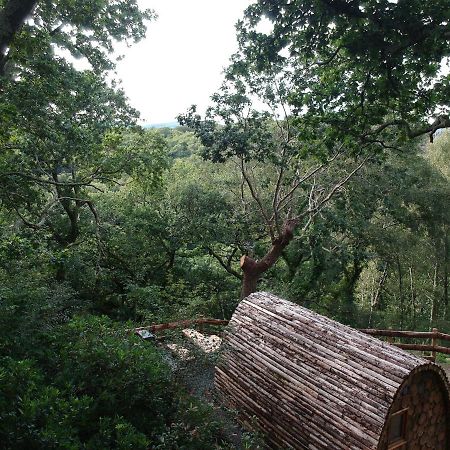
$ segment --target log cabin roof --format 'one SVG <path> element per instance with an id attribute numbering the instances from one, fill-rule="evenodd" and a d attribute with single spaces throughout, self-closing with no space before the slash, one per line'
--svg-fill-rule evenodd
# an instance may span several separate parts
<path id="1" fill-rule="evenodd" d="M 240 412 L 241 421 L 251 427 L 255 417 L 259 427 L 265 431 L 274 447 L 322 449 L 378 449 L 383 435 L 386 436 L 386 423 L 396 396 L 404 384 L 413 374 L 423 371 L 433 371 L 448 396 L 448 384 L 444 371 L 435 364 L 292 303 L 263 292 L 250 295 L 238 305 L 225 335 L 222 359 L 216 369 L 216 386 L 226 402 Z"/>

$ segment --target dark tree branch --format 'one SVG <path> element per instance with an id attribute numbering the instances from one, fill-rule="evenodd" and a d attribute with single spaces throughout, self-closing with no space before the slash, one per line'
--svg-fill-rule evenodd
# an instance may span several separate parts
<path id="1" fill-rule="evenodd" d="M 91 187 L 97 190 L 101 190 L 92 184 L 95 180 L 108 181 L 114 182 L 113 180 L 100 176 L 91 175 L 90 177 L 84 180 L 77 182 L 69 182 L 57 181 L 49 179 L 43 179 L 29 174 L 18 172 L 9 172 L 0 174 L 0 178 L 14 177 L 18 177 L 23 178 L 36 183 L 56 186 L 63 187 L 68 187 L 72 188 L 79 187 Z"/>
<path id="2" fill-rule="evenodd" d="M 63 26 L 63 24 L 61 24 L 49 32 L 50 36 L 54 36 L 61 31 L 61 30 Z"/>
<path id="3" fill-rule="evenodd" d="M 38 223 L 34 223 L 27 220 L 20 212 L 16 206 L 13 206 L 13 208 L 20 219 L 25 226 L 34 230 L 38 230 L 38 229 L 42 228 L 42 225 Z"/>
<path id="4" fill-rule="evenodd" d="M 396 126 L 401 127 L 405 129 L 408 137 L 410 139 L 421 136 L 425 134 L 429 134 L 431 144 L 432 143 L 434 134 L 437 130 L 446 128 L 450 128 L 450 117 L 441 115 L 437 117 L 433 123 L 427 126 L 415 129 L 411 129 L 410 124 L 405 120 L 395 120 L 386 122 L 382 124 L 374 129 L 367 132 L 362 136 L 363 140 L 372 135 L 377 135 L 386 129 L 390 127 Z"/>
<path id="5" fill-rule="evenodd" d="M 336 48 L 336 50 L 330 55 L 329 59 L 328 57 L 325 61 L 317 61 L 315 64 L 318 66 L 324 66 L 330 64 L 335 58 L 338 54 L 342 48 L 342 46 L 341 45 Z"/>
<path id="6" fill-rule="evenodd" d="M 216 259 L 219 263 L 226 271 L 240 280 L 242 280 L 242 275 L 231 267 L 231 262 L 234 255 L 237 251 L 237 248 L 235 248 L 229 257 L 228 256 L 226 263 L 223 259 L 212 247 L 206 247 L 207 250 L 210 255 Z"/>
<path id="7" fill-rule="evenodd" d="M 7 0 L 4 7 L 0 11 L 0 76 L 4 75 L 4 69 L 7 53 L 7 49 L 16 34 L 20 29 L 26 19 L 32 12 L 38 0 Z"/>
<path id="8" fill-rule="evenodd" d="M 349 1 L 343 0 L 322 0 L 322 2 L 331 9 L 338 14 L 342 14 L 349 17 L 356 18 L 365 18 L 366 14 L 358 8 L 358 2 L 352 1 L 354 0 Z"/>
<path id="9" fill-rule="evenodd" d="M 244 158 L 241 158 L 240 163 L 241 161 L 241 172 L 248 186 L 253 199 L 255 200 L 265 221 L 269 231 L 269 233 L 272 239 L 276 236 L 275 235 L 272 222 L 269 217 L 251 181 L 245 168 Z"/>

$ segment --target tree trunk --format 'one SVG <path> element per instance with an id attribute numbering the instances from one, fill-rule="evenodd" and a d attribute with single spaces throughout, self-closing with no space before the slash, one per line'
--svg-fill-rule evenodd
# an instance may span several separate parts
<path id="1" fill-rule="evenodd" d="M 372 325 L 373 315 L 374 311 L 378 310 L 380 306 L 381 294 L 384 287 L 385 282 L 387 278 L 388 272 L 388 264 L 386 263 L 383 270 L 382 274 L 379 279 L 377 289 L 373 296 L 372 297 L 371 302 L 371 306 L 369 318 L 369 329 Z"/>
<path id="2" fill-rule="evenodd" d="M 56 184 L 55 186 L 56 192 L 58 196 L 59 202 L 66 214 L 69 220 L 69 228 L 66 234 L 60 234 L 60 243 L 66 246 L 75 242 L 80 234 L 79 223 L 79 210 L 82 203 L 79 201 L 79 190 L 75 187 L 69 187 L 69 188 Z M 56 168 L 51 175 L 55 183 L 60 182 Z M 72 171 L 72 181 L 75 182 L 76 180 L 74 175 L 74 171 Z M 70 198 L 73 197 L 73 200 Z"/>
<path id="3" fill-rule="evenodd" d="M 449 278 L 449 237 L 448 226 L 445 230 L 444 241 L 444 247 L 443 276 L 443 292 L 444 314 L 444 320 L 447 320 L 450 313 L 449 310 L 449 296 L 448 292 Z"/>
<path id="4" fill-rule="evenodd" d="M 415 328 L 416 320 L 416 305 L 415 303 L 416 295 L 413 282 L 413 276 L 412 267 L 409 267 L 410 283 L 411 304 L 412 316 L 412 326 L 413 330 Z"/>
<path id="5" fill-rule="evenodd" d="M 340 321 L 345 324 L 349 324 L 354 323 L 355 315 L 355 292 L 356 286 L 363 269 L 360 259 L 354 254 L 351 269 L 344 268 L 344 277 L 343 282 L 338 283 L 343 287 L 336 293 L 336 299 L 339 298 L 341 305 L 340 309 L 342 315 Z"/>
<path id="6" fill-rule="evenodd" d="M 433 283 L 433 289 L 431 301 L 430 322 L 430 329 L 431 331 L 436 324 L 437 311 L 438 295 L 437 289 L 438 267 L 438 263 L 436 262 L 434 270 Z"/>
<path id="7" fill-rule="evenodd" d="M 242 256 L 240 262 L 240 266 L 243 272 L 242 286 L 241 291 L 241 299 L 242 299 L 257 291 L 257 284 L 263 273 L 272 268 L 281 256 L 283 251 L 289 244 L 293 238 L 293 232 L 298 223 L 297 221 L 291 220 L 286 223 L 283 231 L 279 237 L 275 238 L 272 242 L 272 247 L 262 259 L 258 261 L 246 255 Z"/>
<path id="8" fill-rule="evenodd" d="M 355 293 L 356 286 L 361 274 L 363 270 L 363 266 L 361 264 L 361 260 L 354 255 L 353 262 L 351 271 L 346 271 L 345 275 L 346 281 L 344 289 L 346 294 L 348 298 L 350 298 L 352 302 L 354 301 Z"/>
<path id="9" fill-rule="evenodd" d="M 404 322 L 404 307 L 403 286 L 403 282 L 402 271 L 400 261 L 400 260 L 397 256 L 397 267 L 398 273 L 399 289 L 400 309 L 400 329 L 403 330 Z"/>
<path id="10" fill-rule="evenodd" d="M 23 24 L 28 16 L 30 15 L 38 0 L 7 0 L 4 7 L 0 11 L 0 75 L 4 75 L 4 67 L 6 60 L 7 49 L 15 35 Z"/>
<path id="11" fill-rule="evenodd" d="M 248 256 L 243 256 L 244 262 L 241 258 L 241 267 L 244 273 L 242 281 L 241 292 L 241 299 L 242 299 L 253 293 L 257 291 L 257 283 L 259 279 L 261 274 L 254 270 L 248 268 L 248 265 L 252 263 L 257 263 L 253 259 L 246 257 Z"/>

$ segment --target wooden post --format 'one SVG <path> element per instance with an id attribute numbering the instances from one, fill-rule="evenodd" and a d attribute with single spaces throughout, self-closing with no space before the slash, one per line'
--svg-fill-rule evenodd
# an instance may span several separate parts
<path id="1" fill-rule="evenodd" d="M 387 342 L 391 344 L 395 343 L 394 342 L 394 337 L 390 336 L 387 337 Z M 389 327 L 389 330 L 392 330 L 392 327 Z"/>
<path id="2" fill-rule="evenodd" d="M 433 348 L 431 355 L 432 357 L 433 362 L 435 362 L 436 358 L 436 349 L 435 351 L 437 340 L 435 334 L 438 333 L 438 329 L 437 328 L 433 328 L 432 331 L 434 333 L 431 340 L 431 344 Z"/>

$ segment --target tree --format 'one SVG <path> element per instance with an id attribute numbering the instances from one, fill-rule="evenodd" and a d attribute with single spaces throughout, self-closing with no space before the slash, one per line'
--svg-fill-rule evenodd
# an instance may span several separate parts
<path id="1" fill-rule="evenodd" d="M 440 136 L 435 145 L 429 145 L 427 149 L 427 158 L 431 164 L 444 178 L 447 182 L 450 181 L 450 168 L 448 163 L 450 151 L 450 140 L 448 130 Z M 442 265 L 443 275 L 442 282 L 443 290 L 442 294 L 445 310 L 444 317 L 448 319 L 450 317 L 449 300 L 449 284 L 450 262 L 450 220 L 448 220 L 442 231 L 440 248 L 442 252 Z M 446 207 L 444 204 L 444 212 Z"/>
<path id="2" fill-rule="evenodd" d="M 67 50 L 74 58 L 86 57 L 96 74 L 115 68 L 111 56 L 114 41 L 137 41 L 144 37 L 146 30 L 145 21 L 156 17 L 151 10 L 140 11 L 136 1 L 120 0 L 112 2 L 104 0 L 79 0 L 75 2 L 68 0 L 1 0 L 0 6 L 0 76 L 12 76 L 44 52 L 51 53 L 51 47 Z M 55 64 L 59 58 L 53 57 Z"/>
<path id="3" fill-rule="evenodd" d="M 450 126 L 448 118 L 448 77 L 437 73 L 449 50 L 440 43 L 449 39 L 445 30 L 446 19 L 441 16 L 443 4 L 437 0 L 431 7 L 421 11 L 414 23 L 416 28 L 423 23 L 423 34 L 418 35 L 403 22 L 409 17 L 401 2 L 397 6 L 385 1 L 382 7 L 376 2 L 332 2 L 281 2 L 261 1 L 247 9 L 245 19 L 238 24 L 239 49 L 226 73 L 226 80 L 219 93 L 213 96 L 213 105 L 202 119 L 193 108 L 179 119 L 181 124 L 192 127 L 206 148 L 204 156 L 216 162 L 222 162 L 229 158 L 236 160 L 242 177 L 243 191 L 254 202 L 271 243 L 270 249 L 256 258 L 247 253 L 239 261 L 243 272 L 242 297 L 254 291 L 260 277 L 276 263 L 292 240 L 297 227 L 307 228 L 328 202 L 337 195 L 369 159 L 374 159 L 386 149 L 398 149 L 406 139 L 429 133 L 431 138 L 438 129 Z M 265 164 L 270 194 L 264 199 L 260 181 L 254 175 L 254 164 Z M 269 34 L 258 32 L 258 24 L 265 15 L 271 21 L 273 29 Z M 376 37 L 374 47 L 367 47 L 366 32 Z M 426 122 L 437 110 L 439 114 L 431 126 Z M 341 167 L 341 171 L 329 170 L 332 166 Z M 429 14 L 432 18 L 431 26 L 427 25 Z M 386 32 L 386 43 L 380 38 Z"/>
<path id="4" fill-rule="evenodd" d="M 7 49 L 16 34 L 27 18 L 31 13 L 37 2 L 37 0 L 12 0 L 3 2 L 2 9 L 0 9 L 0 75 L 4 75 L 4 68 L 6 60 Z"/>
<path id="5" fill-rule="evenodd" d="M 111 55 L 115 40 L 137 41 L 145 35 L 145 21 L 153 17 L 151 10 L 140 11 L 135 1 L 110 2 L 102 0 L 73 2 L 68 0 L 34 2 L 34 10 L 30 2 L 19 2 L 8 0 L 0 4 L 0 19 L 9 23 L 2 31 L 9 30 L 2 38 L 5 49 L 1 55 L 0 88 L 0 170 L 2 207 L 15 211 L 25 226 L 35 229 L 50 228 L 55 239 L 61 246 L 74 243 L 80 232 L 79 226 L 80 210 L 89 208 L 97 222 L 98 216 L 89 192 L 100 187 L 94 185 L 110 182 L 126 170 L 124 164 L 130 166 L 132 153 L 128 151 L 128 159 L 122 155 L 113 156 L 121 132 L 133 124 L 138 113 L 128 106 L 124 93 L 112 82 L 106 82 L 106 76 L 115 63 Z M 69 58 L 83 57 L 89 62 L 91 70 L 77 71 Z M 65 220 L 61 220 L 55 210 L 63 213 Z"/>
<path id="6" fill-rule="evenodd" d="M 449 55 L 450 33 L 448 29 L 450 14 L 446 0 L 431 0 L 425 5 L 419 0 L 394 2 L 387 0 L 323 0 L 319 1 L 303 0 L 273 2 L 269 0 L 261 0 L 247 9 L 245 19 L 237 25 L 241 54 L 235 58 L 235 71 L 247 70 L 251 60 L 251 70 L 262 72 L 285 70 L 294 81 L 289 101 L 294 110 L 308 126 L 311 133 L 322 134 L 322 124 L 329 124 L 328 139 L 339 140 L 350 137 L 356 145 L 369 142 L 394 146 L 399 140 L 429 133 L 431 140 L 436 130 L 450 126 L 448 101 L 450 85 L 448 73 L 442 69 Z M 268 34 L 259 31 L 258 25 L 264 17 L 271 21 L 272 29 Z"/>

